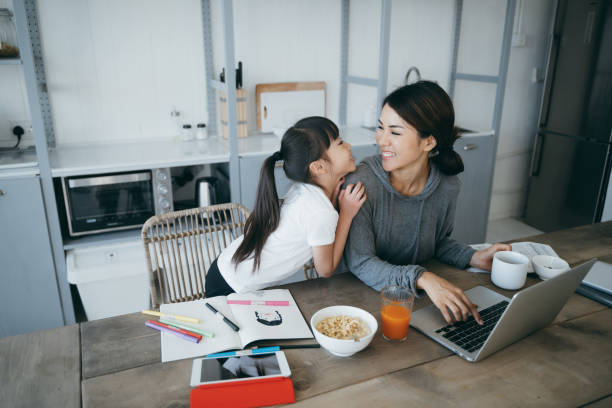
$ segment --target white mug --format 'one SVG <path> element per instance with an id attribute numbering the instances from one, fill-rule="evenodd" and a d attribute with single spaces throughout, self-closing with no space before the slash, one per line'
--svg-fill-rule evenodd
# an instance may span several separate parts
<path id="1" fill-rule="evenodd" d="M 494 254 L 491 276 L 492 282 L 498 287 L 509 290 L 516 290 L 521 288 L 525 283 L 530 261 L 526 256 L 520 253 L 512 251 L 499 251 Z"/>

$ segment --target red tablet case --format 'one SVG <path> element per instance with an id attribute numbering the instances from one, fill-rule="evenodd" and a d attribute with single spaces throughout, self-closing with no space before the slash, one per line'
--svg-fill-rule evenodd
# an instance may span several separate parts
<path id="1" fill-rule="evenodd" d="M 295 397 L 291 378 L 281 377 L 257 379 L 202 385 L 192 390 L 190 394 L 190 404 L 191 408 L 210 407 L 259 407 L 280 404 L 295 403 Z"/>

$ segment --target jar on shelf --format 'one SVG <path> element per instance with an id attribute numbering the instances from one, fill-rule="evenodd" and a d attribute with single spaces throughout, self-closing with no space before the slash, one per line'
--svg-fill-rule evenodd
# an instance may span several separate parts
<path id="1" fill-rule="evenodd" d="M 181 133 L 181 137 L 183 141 L 189 141 L 194 139 L 193 130 L 191 125 L 189 124 L 185 124 L 182 126 Z"/>
<path id="2" fill-rule="evenodd" d="M 200 140 L 204 140 L 208 138 L 208 135 L 206 125 L 205 123 L 198 123 L 197 125 L 196 136 L 195 134 L 196 139 Z"/>
<path id="3" fill-rule="evenodd" d="M 13 16 L 12 11 L 6 8 L 0 8 L 0 58 L 15 58 L 19 57 L 19 51 L 17 43 L 16 29 L 12 18 Z"/>

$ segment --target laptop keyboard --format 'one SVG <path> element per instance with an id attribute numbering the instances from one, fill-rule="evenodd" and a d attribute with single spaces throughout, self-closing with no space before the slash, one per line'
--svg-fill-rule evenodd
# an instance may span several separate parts
<path id="1" fill-rule="evenodd" d="M 436 330 L 436 333 L 440 334 L 445 338 L 469 352 L 473 352 L 481 348 L 508 305 L 508 301 L 502 301 L 494 305 L 478 312 L 484 322 L 482 326 L 478 324 L 471 315 L 466 321 L 460 321 Z"/>

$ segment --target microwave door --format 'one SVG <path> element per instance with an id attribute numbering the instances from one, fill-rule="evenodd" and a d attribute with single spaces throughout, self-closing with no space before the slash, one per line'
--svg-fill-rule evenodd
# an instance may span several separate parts
<path id="1" fill-rule="evenodd" d="M 134 173 L 68 179 L 66 183 L 66 200 L 70 231 L 70 235 L 78 235 L 122 229 L 133 228 L 143 224 L 151 216 L 155 214 L 150 172 Z"/>

